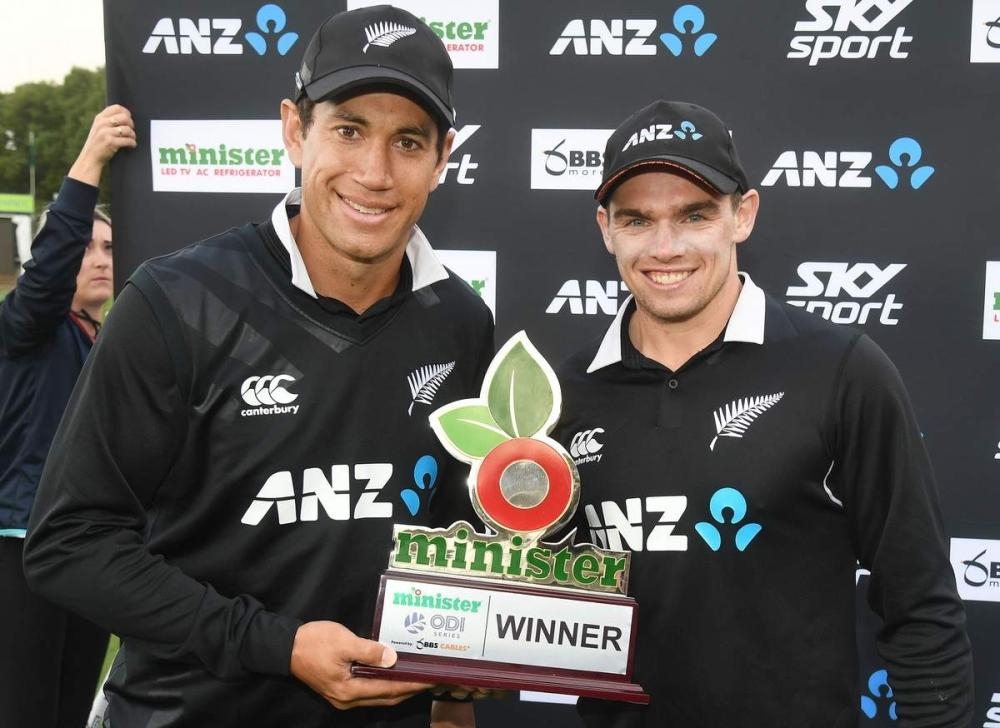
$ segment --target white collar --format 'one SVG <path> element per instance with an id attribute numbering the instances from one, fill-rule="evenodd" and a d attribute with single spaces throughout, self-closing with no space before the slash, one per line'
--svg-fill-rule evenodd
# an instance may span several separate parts
<path id="1" fill-rule="evenodd" d="M 765 297 L 763 292 L 752 280 L 748 274 L 740 272 L 739 275 L 743 283 L 738 299 L 727 324 L 724 336 L 724 342 L 736 341 L 762 344 L 764 337 L 765 311 Z M 631 294 L 619 309 L 611 325 L 603 338 L 594 358 L 587 369 L 588 374 L 622 360 L 621 338 L 623 318 L 633 298 Z"/>
<path id="2" fill-rule="evenodd" d="M 271 216 L 271 221 L 278 238 L 289 255 L 292 285 L 314 298 L 318 298 L 298 247 L 291 232 L 287 206 L 301 206 L 301 188 L 294 188 L 275 207 Z M 433 283 L 448 278 L 448 272 L 441 263 L 424 235 L 417 226 L 414 226 L 406 247 L 406 254 L 409 260 L 412 272 L 412 290 L 416 291 Z"/>

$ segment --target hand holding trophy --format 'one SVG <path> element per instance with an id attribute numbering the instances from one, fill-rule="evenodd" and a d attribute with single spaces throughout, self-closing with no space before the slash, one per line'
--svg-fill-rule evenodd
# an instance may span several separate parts
<path id="1" fill-rule="evenodd" d="M 382 575 L 372 637 L 395 648 L 399 658 L 393 668 L 354 666 L 355 675 L 499 689 L 526 689 L 648 704 L 649 696 L 630 680 L 637 617 L 635 601 L 626 595 L 630 553 L 572 544 L 572 534 L 555 544 L 540 540 L 568 525 L 578 504 L 580 483 L 576 466 L 563 447 L 547 436 L 558 420 L 562 397 L 554 371 L 521 331 L 502 347 L 488 369 L 479 398 L 457 401 L 435 411 L 429 420 L 440 441 L 454 457 L 471 465 L 469 488 L 474 510 L 495 533 L 482 535 L 462 520 L 443 530 L 396 525 L 388 570 Z"/>

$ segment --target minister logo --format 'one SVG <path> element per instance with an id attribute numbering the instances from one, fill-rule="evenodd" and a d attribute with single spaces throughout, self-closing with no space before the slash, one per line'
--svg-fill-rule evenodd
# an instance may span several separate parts
<path id="1" fill-rule="evenodd" d="M 952 538 L 950 552 L 952 566 L 955 574 L 959 594 L 964 600 L 979 601 L 1000 602 L 1000 541 L 962 538 Z"/>
<path id="2" fill-rule="evenodd" d="M 300 38 L 297 32 L 286 30 L 287 18 L 285 11 L 277 4 L 270 3 L 260 6 L 254 17 L 254 29 L 242 34 L 244 18 L 180 18 L 164 17 L 157 20 L 142 49 L 143 54 L 164 53 L 168 55 L 243 55 L 245 48 L 243 41 L 259 56 L 267 55 L 272 50 L 281 56 L 286 55 Z"/>
<path id="3" fill-rule="evenodd" d="M 288 158 L 283 145 L 280 120 L 270 120 L 151 120 L 150 125 L 150 149 L 152 168 L 152 187 L 154 192 L 189 192 L 284 193 L 294 187 L 296 170 Z"/>
<path id="4" fill-rule="evenodd" d="M 973 0 L 971 30 L 971 40 L 970 63 L 1000 63 L 1000 0 Z"/>
<path id="5" fill-rule="evenodd" d="M 986 274 L 983 323 L 983 340 L 1000 340 L 1000 261 L 991 261 L 986 263 Z"/>
<path id="6" fill-rule="evenodd" d="M 438 249 L 435 245 L 435 251 L 441 263 L 467 283 L 489 308 L 495 321 L 497 308 L 497 255 L 495 250 L 454 250 Z"/>
<path id="7" fill-rule="evenodd" d="M 893 59 L 906 59 L 909 55 L 909 46 L 913 39 L 903 25 L 896 25 L 892 32 L 882 33 L 913 0 L 805 0 L 805 11 L 811 15 L 812 19 L 796 21 L 795 33 L 806 33 L 792 37 L 787 59 L 807 59 L 810 66 L 832 59 L 854 60 L 887 57 Z"/>
<path id="8" fill-rule="evenodd" d="M 531 189 L 597 190 L 601 179 L 604 148 L 613 130 L 597 129 L 533 129 L 531 139 Z"/>
<path id="9" fill-rule="evenodd" d="M 426 24 L 440 38 L 451 58 L 455 68 L 497 69 L 499 65 L 500 27 L 499 0 L 464 0 L 460 3 L 443 3 L 439 0 L 395 0 L 392 4 L 413 14 Z M 347 10 L 384 4 L 384 0 L 347 0 Z"/>

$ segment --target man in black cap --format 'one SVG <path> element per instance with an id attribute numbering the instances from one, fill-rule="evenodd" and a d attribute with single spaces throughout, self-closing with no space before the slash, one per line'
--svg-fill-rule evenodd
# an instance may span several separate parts
<path id="1" fill-rule="evenodd" d="M 631 548 L 630 591 L 639 601 L 634 678 L 653 698 L 647 707 L 581 699 L 580 711 L 588 725 L 705 728 L 724 726 L 857 726 L 860 696 L 866 715 L 891 715 L 905 725 L 966 726 L 972 711 L 971 659 L 963 609 L 950 567 L 931 467 L 900 375 L 875 343 L 860 331 L 834 325 L 768 296 L 737 268 L 736 246 L 749 238 L 758 212 L 759 192 L 750 188 L 728 129 L 712 112 L 693 104 L 659 101 L 625 119 L 607 143 L 596 221 L 631 293 L 603 338 L 569 360 L 560 372 L 565 414 L 557 434 L 575 455 L 582 482 L 577 538 L 615 549 Z M 855 627 L 855 575 L 858 564 L 870 571 L 867 600 L 884 621 L 876 645 L 887 672 L 859 679 Z"/>
<path id="2" fill-rule="evenodd" d="M 352 662 L 389 667 L 396 660 L 392 647 L 363 639 L 372 624 L 379 574 L 386 567 L 394 522 L 439 523 L 470 512 L 463 476 L 429 428 L 426 414 L 447 401 L 475 395 L 492 354 L 493 317 L 471 288 L 443 267 L 416 223 L 446 163 L 453 137 L 452 66 L 442 42 L 415 16 L 387 5 L 335 15 L 312 38 L 296 78 L 298 97 L 280 105 L 286 149 L 302 173 L 302 187 L 288 194 L 265 223 L 245 225 L 142 265 L 122 290 L 55 439 L 28 528 L 25 571 L 33 588 L 121 636 L 123 645 L 107 683 L 110 722 L 117 728 L 160 726 L 326 726 L 427 725 L 431 699 L 424 684 L 351 677 Z M 468 719 L 471 705 L 451 710 Z"/>

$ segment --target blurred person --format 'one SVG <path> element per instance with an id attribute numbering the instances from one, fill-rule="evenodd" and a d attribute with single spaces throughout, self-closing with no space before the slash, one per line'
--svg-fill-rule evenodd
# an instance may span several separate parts
<path id="1" fill-rule="evenodd" d="M 113 295 L 112 227 L 110 218 L 96 206 L 101 171 L 120 149 L 136 147 L 132 116 L 123 106 L 112 105 L 97 114 L 79 156 L 70 169 L 58 195 L 44 215 L 32 246 L 32 254 L 14 288 L 0 304 L 0 724 L 17 726 L 81 728 L 85 723 L 108 642 L 108 632 L 30 592 L 22 570 L 22 551 L 30 513 L 50 445 L 78 377 L 99 332 L 103 308 Z"/>

